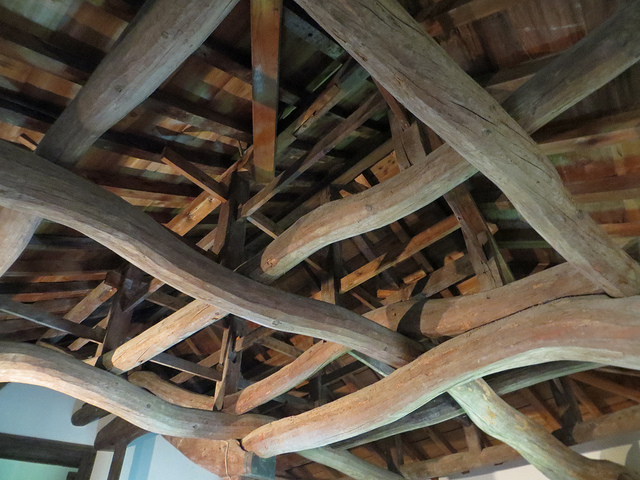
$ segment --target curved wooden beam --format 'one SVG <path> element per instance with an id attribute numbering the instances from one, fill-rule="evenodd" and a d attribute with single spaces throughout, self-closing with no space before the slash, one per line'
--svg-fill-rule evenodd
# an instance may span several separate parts
<path id="1" fill-rule="evenodd" d="M 239 414 L 247 412 L 294 388 L 334 360 L 347 353 L 349 349 L 341 345 L 330 342 L 322 342 L 314 345 L 293 361 L 268 377 L 249 386 L 237 393 L 226 398 L 224 410 L 232 413 Z"/>
<path id="2" fill-rule="evenodd" d="M 492 291 L 467 296 L 442 299 L 413 299 L 383 307 L 364 314 L 366 318 L 393 330 L 400 328 L 402 332 L 412 335 L 436 337 L 457 335 L 537 305 L 570 296 L 602 293 L 599 289 L 574 267 L 565 263 Z M 288 391 L 303 382 L 332 361 L 347 353 L 349 349 L 330 342 L 323 342 L 315 345 L 279 371 L 235 394 L 229 400 L 229 412 L 244 413 Z"/>
<path id="3" fill-rule="evenodd" d="M 2 240 L 0 244 L 0 276 L 4 275 L 22 253 L 27 246 L 40 223 L 41 219 L 36 216 L 28 215 L 23 212 L 4 208 L 0 208 L 0 237 Z"/>
<path id="4" fill-rule="evenodd" d="M 640 475 L 623 466 L 609 461 L 589 459 L 573 451 L 541 426 L 505 402 L 482 379 L 452 388 L 449 392 L 463 408 L 473 422 L 486 433 L 514 448 L 532 465 L 551 480 L 640 480 Z"/>
<path id="5" fill-rule="evenodd" d="M 392 423 L 333 445 L 333 447 L 348 449 L 403 433 L 438 424 L 456 417 L 464 413 L 457 403 L 448 395 L 442 395 L 432 400 L 406 416 Z M 576 362 L 555 362 L 546 364 L 503 372 L 488 380 L 490 385 L 498 394 L 503 395 L 550 380 L 575 373 L 597 368 L 599 364 Z"/>
<path id="6" fill-rule="evenodd" d="M 593 220 L 578 210 L 565 190 L 555 169 L 522 128 L 431 39 L 417 22 L 394 0 L 333 0 L 325 2 L 296 1 L 390 92 L 450 145 L 442 153 L 451 159 L 445 166 L 464 173 L 462 180 L 472 173 L 453 152 L 451 147 L 493 181 L 507 196 L 525 218 L 555 249 L 614 297 L 640 293 L 640 266 L 613 243 Z M 558 108 L 545 103 L 545 117 L 582 98 L 613 77 L 607 68 L 620 73 L 640 57 L 640 34 L 636 26 L 640 18 L 640 6 L 634 2 L 603 26 L 584 44 L 576 45 L 567 57 L 562 56 L 544 69 L 537 78 L 545 78 L 545 96 L 553 89 L 562 100 Z M 319 237 L 328 237 L 327 242 L 335 241 L 338 236 L 364 233 L 356 227 L 377 211 L 377 203 L 371 202 L 370 193 L 365 203 L 352 211 L 331 211 L 332 218 L 344 217 L 350 223 L 338 225 L 326 221 L 326 211 L 314 212 L 284 235 L 282 242 L 288 248 L 266 252 L 260 264 L 267 270 L 287 256 L 295 262 L 323 245 L 322 238 L 310 237 L 309 224 L 314 218 Z M 578 92 L 572 92 L 574 73 L 581 77 L 593 77 L 592 81 L 582 78 Z M 596 51 L 603 62 L 585 61 Z M 410 183 L 401 185 L 412 193 L 420 191 Z M 528 111 L 533 117 L 541 115 L 531 103 Z M 555 83 L 564 74 L 568 80 L 565 84 Z M 402 201 L 395 197 L 392 211 Z M 413 198 L 411 194 L 403 199 L 406 205 Z M 621 49 L 619 53 L 606 39 Z M 416 175 L 408 169 L 407 178 Z M 389 216 L 384 223 L 397 219 Z M 441 153 L 431 160 L 441 159 Z M 387 203 L 380 210 L 389 209 Z M 437 162 L 436 169 L 444 167 Z M 320 214 L 325 217 L 318 223 Z"/>
<path id="7" fill-rule="evenodd" d="M 52 163 L 12 145 L 0 143 L 0 205 L 34 214 L 71 227 L 101 243 L 149 274 L 197 299 L 264 326 L 336 342 L 396 366 L 406 364 L 421 353 L 422 348 L 418 343 L 347 310 L 330 304 L 293 295 L 248 279 L 213 262 L 192 249 L 148 216 L 118 197 Z"/>
<path id="8" fill-rule="evenodd" d="M 200 394 L 186 390 L 162 379 L 156 373 L 145 371 L 130 372 L 127 379 L 132 384 L 145 389 L 162 399 L 172 404 L 187 408 L 197 409 L 210 411 L 214 410 L 214 397 Z"/>
<path id="9" fill-rule="evenodd" d="M 192 461 L 218 476 L 226 476 L 255 474 L 265 469 L 275 468 L 275 464 L 265 463 L 265 459 L 255 458 L 254 454 L 244 451 L 236 440 L 212 440 L 164 436 L 167 440 Z M 372 478 L 395 480 L 401 480 L 401 476 L 371 464 L 345 451 L 324 448 L 303 452 L 302 455 L 311 460 L 331 467 L 345 474 L 357 479 L 368 480 Z M 154 373 L 141 371 L 129 374 L 129 381 L 150 391 L 169 403 L 185 407 L 212 410 L 213 397 L 197 394 L 183 389 L 163 380 Z"/>
<path id="10" fill-rule="evenodd" d="M 568 360 L 601 363 L 640 369 L 640 296 L 614 300 L 603 296 L 564 299 L 538 306 L 456 337 L 423 354 L 420 358 L 372 385 L 331 403 L 296 416 L 281 420 L 257 429 L 242 440 L 243 447 L 262 456 L 269 456 L 319 447 L 355 436 L 395 421 L 453 387 L 471 380 L 508 369 L 553 361 Z"/>
<path id="11" fill-rule="evenodd" d="M 81 90 L 47 132 L 36 150 L 37 155 L 68 168 L 74 166 L 93 143 L 99 137 L 148 97 L 196 50 L 227 15 L 239 0 L 159 0 L 145 5 L 123 33 L 116 44 L 98 66 Z M 18 215 L 0 208 L 0 233 L 6 253 L 0 257 L 0 275 L 5 272 L 12 257 L 17 258 L 24 249 L 41 219 L 32 215 Z"/>
<path id="12" fill-rule="evenodd" d="M 35 385 L 55 390 L 86 402 L 110 412 L 143 429 L 162 434 L 192 438 L 202 438 L 222 440 L 233 438 L 240 438 L 259 426 L 269 422 L 271 418 L 258 415 L 235 416 L 219 412 L 203 412 L 172 405 L 112 374 L 98 369 L 66 355 L 44 348 L 22 343 L 0 342 L 0 382 L 11 382 Z"/>
<path id="13" fill-rule="evenodd" d="M 392 304 L 367 313 L 367 318 L 393 329 L 407 334 L 432 337 L 455 336 L 540 304 L 566 297 L 602 293 L 601 289 L 596 286 L 571 264 L 564 263 L 504 286 L 476 294 L 442 299 L 413 299 Z"/>

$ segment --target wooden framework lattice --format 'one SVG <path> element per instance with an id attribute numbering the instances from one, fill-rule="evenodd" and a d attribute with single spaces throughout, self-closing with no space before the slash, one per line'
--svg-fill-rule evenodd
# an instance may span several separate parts
<path id="1" fill-rule="evenodd" d="M 119 416 L 98 433 L 95 449 L 115 449 L 111 478 L 118 477 L 126 444 L 146 431 L 161 434 L 188 457 L 214 473 L 239 478 L 288 478 L 425 479 L 450 475 L 523 457 L 551 479 L 639 479 L 640 473 L 610 462 L 589 460 L 567 447 L 621 432 L 640 430 L 640 260 L 639 119 L 630 86 L 640 73 L 640 0 L 550 3 L 546 0 L 323 0 L 66 0 L 35 15 L 29 4 L 0 1 L 0 380 L 52 388 L 87 402 L 72 418 L 80 426 L 112 413 Z M 552 32 L 572 16 L 570 4 L 583 3 L 584 30 L 546 43 L 527 37 L 534 60 L 508 62 L 491 49 L 502 33 L 499 22 Z M 494 52 L 492 69 L 476 65 Z"/>

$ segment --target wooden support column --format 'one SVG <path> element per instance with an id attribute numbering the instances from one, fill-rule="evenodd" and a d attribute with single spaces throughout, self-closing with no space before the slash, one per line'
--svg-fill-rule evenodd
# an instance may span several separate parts
<path id="1" fill-rule="evenodd" d="M 279 100 L 279 69 L 280 35 L 283 15 L 283 0 L 251 0 L 251 39 L 253 78 L 252 86 L 253 106 L 253 132 L 254 158 L 253 162 L 256 183 L 267 184 L 275 178 L 275 163 L 277 128 Z"/>
<path id="2" fill-rule="evenodd" d="M 478 380 L 454 388 L 448 391 L 465 410 L 475 424 L 492 436 L 510 445 L 535 467 L 551 480 L 600 480 L 639 479 L 640 474 L 631 471 L 623 466 L 607 461 L 589 459 L 571 450 L 543 428 L 505 402 L 482 380 Z"/>
<path id="3" fill-rule="evenodd" d="M 596 224 L 577 209 L 566 193 L 554 168 L 538 148 L 510 116 L 458 67 L 434 41 L 421 31 L 420 27 L 399 4 L 391 0 L 379 0 L 365 5 L 354 0 L 332 0 L 321 4 L 307 0 L 297 1 L 309 13 L 392 94 L 421 120 L 430 126 L 458 152 L 499 186 L 533 227 L 567 259 L 574 263 L 609 293 L 616 296 L 631 295 L 640 291 L 640 266 L 613 244 Z M 628 46 L 630 37 L 637 36 L 637 28 L 633 26 L 640 16 L 640 5 L 633 3 L 613 20 L 626 26 L 625 34 L 616 29 L 619 40 Z M 587 46 L 607 50 L 610 46 L 599 43 L 598 35 L 606 35 L 605 29 L 598 29 L 595 43 L 583 42 L 571 50 L 572 54 Z M 589 70 L 589 77 L 600 77 L 593 70 L 593 64 L 582 64 L 583 58 L 576 58 L 571 68 Z M 634 51 L 629 58 L 620 59 L 625 68 L 636 60 L 640 51 Z M 553 62 L 543 70 L 556 70 L 567 65 Z M 591 91 L 586 82 L 578 85 L 587 94 Z M 604 58 L 615 54 L 611 50 Z"/>
<path id="4" fill-rule="evenodd" d="M 107 351 L 111 351 L 123 344 L 128 337 L 131 324 L 132 309 L 126 309 L 126 306 L 132 297 L 140 289 L 142 276 L 143 272 L 133 265 L 128 265 L 126 268 L 117 291 L 113 298 L 104 340 L 102 346 L 102 350 Z"/>

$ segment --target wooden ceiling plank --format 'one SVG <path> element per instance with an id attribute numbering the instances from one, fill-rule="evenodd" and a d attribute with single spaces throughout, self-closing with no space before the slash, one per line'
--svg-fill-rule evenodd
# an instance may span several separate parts
<path id="1" fill-rule="evenodd" d="M 259 454 L 268 456 L 312 448 L 339 441 L 390 423 L 393 419 L 404 416 L 458 383 L 514 367 L 563 360 L 600 362 L 640 370 L 640 359 L 637 355 L 637 344 L 640 334 L 631 330 L 640 329 L 635 310 L 638 297 L 611 299 L 601 296 L 591 296 L 559 300 L 529 309 L 449 340 L 426 352 L 408 366 L 400 369 L 371 386 L 308 412 L 259 428 L 243 439 L 244 447 Z M 340 412 L 342 422 L 334 422 L 334 412 Z"/>
<path id="2" fill-rule="evenodd" d="M 251 0 L 251 39 L 253 82 L 252 95 L 253 99 L 252 110 L 253 115 L 254 177 L 258 184 L 267 184 L 275 178 L 275 164 L 279 94 L 279 67 L 281 38 L 280 34 L 283 18 L 283 0 Z"/>
<path id="3" fill-rule="evenodd" d="M 506 443 L 516 450 L 537 469 L 551 480 L 573 479 L 578 480 L 594 480 L 598 479 L 615 480 L 622 478 L 639 478 L 639 476 L 625 467 L 606 460 L 595 460 L 587 458 L 572 450 L 563 444 L 549 432 L 526 416 L 509 405 L 503 400 L 482 380 L 455 387 L 449 392 L 465 410 L 473 422 L 493 437 Z"/>
<path id="4" fill-rule="evenodd" d="M 302 258 L 329 242 L 348 237 L 389 223 L 427 204 L 466 179 L 475 172 L 449 147 L 443 147 L 428 156 L 426 161 L 410 168 L 380 186 L 363 193 L 317 209 L 278 239 L 280 245 L 287 245 L 287 254 Z M 631 9 L 623 9 L 580 42 L 548 65 L 510 97 L 506 104 L 509 112 L 525 125 L 538 126 L 540 117 L 547 121 L 560 111 L 580 100 L 625 70 L 639 58 L 640 40 L 635 24 L 638 5 Z M 465 88 L 461 98 L 469 98 L 468 92 L 475 91 L 480 99 L 497 112 L 496 104 L 463 74 L 417 27 L 410 32 L 407 26 L 416 24 L 398 7 L 378 2 L 382 18 L 402 18 L 411 42 L 388 42 L 388 35 L 379 35 L 370 25 L 381 23 L 379 19 L 371 19 L 371 11 L 354 14 L 349 23 L 349 35 L 343 37 L 357 43 L 362 38 L 383 40 L 366 56 L 369 61 L 359 58 L 367 68 L 375 68 L 378 75 L 388 75 L 388 71 L 377 71 L 380 64 L 373 61 L 383 49 L 402 44 L 421 45 L 417 57 L 405 51 L 393 52 L 395 72 L 405 71 L 410 77 L 416 73 L 406 66 L 430 49 L 450 65 L 452 72 L 465 78 Z M 597 244 L 591 241 L 563 242 L 563 235 L 576 234 L 562 229 L 562 221 L 548 225 L 550 217 L 533 214 L 542 225 L 564 255 L 571 256 L 588 271 L 590 261 L 607 263 L 605 259 L 610 253 L 612 262 L 620 268 L 603 265 L 603 271 L 612 274 L 612 282 L 607 283 L 598 273 L 590 272 L 611 288 L 621 292 L 614 284 L 620 282 L 619 287 L 633 290 L 633 273 L 637 267 L 614 246 L 593 223 L 577 220 L 589 238 L 598 238 L 602 242 Z M 337 0 L 332 6 L 311 4 L 305 0 L 300 0 L 300 4 L 336 34 L 346 18 L 343 11 L 344 2 Z M 387 76 L 386 88 L 424 120 L 433 121 L 433 111 L 417 106 L 415 92 L 409 92 L 414 84 L 408 80 L 401 86 Z M 536 173 L 551 178 L 555 194 L 570 207 L 568 211 L 580 217 L 559 184 L 555 171 L 547 168 Z M 455 146 L 463 151 L 468 147 L 476 148 L 477 141 L 488 141 L 481 135 L 463 146 L 465 137 L 460 137 L 460 129 L 447 127 L 446 123 L 440 125 L 440 134 L 450 134 L 462 142 Z M 525 136 L 520 136 L 521 146 L 536 158 L 535 163 L 549 164 Z M 469 119 L 470 112 L 445 102 L 440 104 L 441 114 L 445 116 L 452 105 L 463 118 Z M 499 148 L 487 162 L 512 155 Z M 548 103 L 540 85 L 555 98 L 562 98 L 562 102 Z M 538 198 L 529 202 L 529 208 L 546 203 L 548 199 Z M 353 28 L 365 18 L 371 20 L 363 31 Z M 575 255 L 576 244 L 584 245 L 587 256 Z M 509 118 L 500 113 L 501 121 L 520 131 Z M 336 18 L 321 17 L 328 9 L 337 14 Z M 565 219 L 564 214 L 552 204 L 546 206 Z M 534 179 L 527 175 L 513 174 L 504 177 Z M 456 82 L 447 82 L 441 86 L 446 92 L 453 83 L 462 86 Z M 543 108 L 539 108 L 532 100 L 536 95 Z M 595 246 L 603 249 L 602 254 L 594 255 Z M 485 122 L 476 116 L 476 128 Z M 410 58 L 397 59 L 400 54 L 410 55 Z M 539 195 L 540 191 L 533 188 L 531 195 Z M 521 190 L 510 194 L 517 196 L 523 194 Z M 481 130 L 494 131 L 493 125 Z M 494 180 L 505 171 L 499 169 Z M 489 165 L 481 165 L 486 174 Z M 499 185 L 508 191 L 510 185 Z M 430 74 L 421 77 L 425 82 Z M 398 34 L 393 28 L 389 34 Z M 432 73 L 441 69 L 428 69 Z M 291 249 L 293 244 L 302 246 Z M 350 14 L 355 13 L 349 5 Z M 389 14 L 388 6 L 394 14 Z"/>

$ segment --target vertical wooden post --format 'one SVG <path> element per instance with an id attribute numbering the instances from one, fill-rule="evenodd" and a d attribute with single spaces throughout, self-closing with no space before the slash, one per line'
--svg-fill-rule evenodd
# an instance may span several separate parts
<path id="1" fill-rule="evenodd" d="M 279 98 L 279 65 L 280 35 L 282 20 L 283 0 L 251 0 L 251 34 L 253 77 L 253 134 L 255 178 L 258 183 L 263 184 L 270 183 L 275 177 L 276 132 Z"/>

